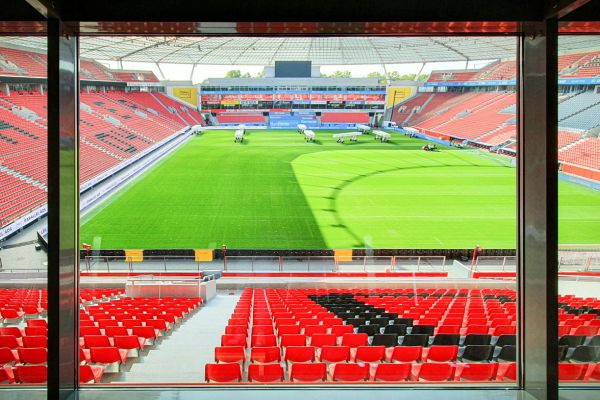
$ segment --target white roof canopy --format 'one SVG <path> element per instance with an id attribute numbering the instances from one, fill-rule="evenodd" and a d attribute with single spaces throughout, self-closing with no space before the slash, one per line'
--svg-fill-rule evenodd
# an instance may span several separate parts
<path id="1" fill-rule="evenodd" d="M 311 61 L 315 65 L 395 64 L 502 59 L 514 59 L 516 55 L 516 38 L 507 36 L 469 37 L 448 36 L 444 37 L 221 37 L 161 36 L 81 36 L 81 57 L 98 60 L 109 60 L 141 62 L 186 64 L 273 65 L 275 61 Z M 598 36 L 561 36 L 560 41 L 560 52 L 571 52 L 598 47 Z M 4 44 L 45 50 L 47 40 L 42 37 L 2 37 L 0 45 Z"/>

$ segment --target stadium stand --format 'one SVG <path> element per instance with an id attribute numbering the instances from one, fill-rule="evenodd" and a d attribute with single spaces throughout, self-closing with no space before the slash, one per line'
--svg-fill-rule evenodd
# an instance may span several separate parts
<path id="1" fill-rule="evenodd" d="M 516 306 L 514 290 L 504 289 L 245 289 L 241 296 L 225 330 L 220 347 L 215 348 L 215 361 L 205 365 L 207 382 L 363 382 L 376 381 L 411 382 L 467 381 L 482 382 L 515 380 Z M 597 299 L 584 299 L 573 296 L 560 296 L 560 326 L 568 328 L 561 341 L 568 341 L 569 335 L 582 334 L 574 345 L 579 348 L 563 360 L 572 363 L 581 362 L 573 373 L 561 373 L 561 380 L 585 381 L 593 375 L 597 355 L 583 346 L 596 343 L 599 326 L 595 324 L 600 303 Z"/>
<path id="2" fill-rule="evenodd" d="M 145 347 L 157 350 L 162 337 L 176 329 L 180 324 L 194 313 L 202 303 L 201 298 L 129 298 L 124 295 L 124 289 L 81 289 L 80 294 L 81 309 L 80 314 L 81 327 L 80 334 L 80 382 L 85 383 L 99 383 L 103 375 L 118 372 L 124 362 L 133 362 L 140 357 L 139 351 Z M 0 381 L 11 383 L 42 383 L 46 382 L 47 342 L 47 323 L 45 317 L 47 310 L 47 291 L 36 289 L 0 289 L 0 313 L 3 326 L 0 330 L 0 361 L 4 375 L 0 374 Z"/>
<path id="3" fill-rule="evenodd" d="M 321 124 L 369 124 L 369 117 L 368 113 L 360 112 L 342 112 L 338 113 L 334 112 L 324 112 L 321 117 Z"/>
<path id="4" fill-rule="evenodd" d="M 81 155 L 80 178 L 82 184 L 152 145 L 161 141 L 187 125 L 180 119 L 167 112 L 162 106 L 153 112 L 147 111 L 149 99 L 154 98 L 148 93 L 127 93 L 120 91 L 107 92 L 81 92 L 82 107 L 80 124 L 81 144 Z M 0 167 L 6 169 L 0 172 L 8 177 L 3 179 L 3 185 L 6 189 L 0 201 L 5 206 L 0 213 L 0 226 L 4 226 L 21 216 L 44 204 L 46 195 L 47 173 L 45 165 L 47 139 L 47 96 L 38 92 L 26 92 L 22 91 L 0 96 Z M 143 99 L 143 103 L 138 103 L 138 99 Z"/>
<path id="5" fill-rule="evenodd" d="M 217 119 L 219 124 L 228 125 L 248 124 L 255 125 L 265 125 L 265 117 L 260 113 L 230 113 L 226 112 L 218 114 Z"/>

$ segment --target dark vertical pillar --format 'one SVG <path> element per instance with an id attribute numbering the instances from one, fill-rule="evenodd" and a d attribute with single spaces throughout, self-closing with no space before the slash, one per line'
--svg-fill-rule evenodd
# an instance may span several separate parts
<path id="1" fill-rule="evenodd" d="M 557 19 L 550 19 L 542 22 L 523 23 L 520 40 L 519 103 L 519 117 L 520 129 L 518 173 L 519 197 L 518 240 L 521 332 L 520 337 L 521 383 L 526 392 L 538 399 L 554 399 L 558 398 L 557 379 L 557 334 L 558 330 L 557 301 L 558 290 L 557 259 L 558 200 L 557 195 L 558 173 L 557 150 L 557 96 L 558 92 L 557 57 Z"/>
<path id="2" fill-rule="evenodd" d="M 77 321 L 78 313 L 77 288 L 79 208 L 78 149 L 78 52 L 77 39 L 59 19 L 48 18 L 48 25 L 48 235 L 48 317 L 49 322 L 48 361 L 48 399 L 64 399 L 73 393 L 76 388 L 78 380 Z"/>

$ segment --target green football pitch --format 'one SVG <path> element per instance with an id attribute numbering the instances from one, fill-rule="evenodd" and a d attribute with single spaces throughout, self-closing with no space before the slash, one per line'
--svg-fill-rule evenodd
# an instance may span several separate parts
<path id="1" fill-rule="evenodd" d="M 146 173 L 119 191 L 82 218 L 81 242 L 93 244 L 94 249 L 216 248 L 224 244 L 231 248 L 294 249 L 352 248 L 471 248 L 478 243 L 484 248 L 514 248 L 516 232 L 516 171 L 506 159 L 475 151 L 444 148 L 437 152 L 425 152 L 420 149 L 425 142 L 394 133 L 390 143 L 380 143 L 370 135 L 360 137 L 357 142 L 336 143 L 332 137 L 333 131 L 316 131 L 317 141 L 308 144 L 296 131 L 248 131 L 243 144 L 234 143 L 232 130 L 214 130 L 193 138 Z M 600 192 L 571 183 L 560 181 L 560 242 L 573 244 L 600 243 Z"/>

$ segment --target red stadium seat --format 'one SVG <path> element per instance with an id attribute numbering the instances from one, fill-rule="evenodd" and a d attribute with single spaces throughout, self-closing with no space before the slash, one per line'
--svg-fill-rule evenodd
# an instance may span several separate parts
<path id="1" fill-rule="evenodd" d="M 396 346 L 393 350 L 390 359 L 391 362 L 406 363 L 416 362 L 421 360 L 423 351 L 423 346 Z"/>
<path id="2" fill-rule="evenodd" d="M 18 327 L 14 327 L 10 326 L 12 327 L 0 327 L 0 336 L 14 336 L 17 338 L 23 337 L 22 332 Z"/>
<path id="3" fill-rule="evenodd" d="M 347 333 L 354 333 L 354 326 L 350 325 L 338 325 L 331 327 L 331 334 L 333 334 L 337 336 L 341 336 Z"/>
<path id="4" fill-rule="evenodd" d="M 290 372 L 289 377 L 290 381 L 295 382 L 308 382 L 325 381 L 327 376 L 327 369 L 325 363 L 293 363 L 290 367 Z"/>
<path id="5" fill-rule="evenodd" d="M 129 332 L 127 328 L 126 327 L 118 326 L 110 326 L 105 328 L 105 335 L 110 337 L 119 336 L 128 336 Z"/>
<path id="6" fill-rule="evenodd" d="M 47 380 L 47 365 L 20 365 L 14 368 L 14 373 L 15 381 L 19 383 L 32 384 L 36 384 L 45 383 Z"/>
<path id="7" fill-rule="evenodd" d="M 79 377 L 80 383 L 99 383 L 104 373 L 104 366 L 99 366 L 81 365 L 79 368 Z"/>
<path id="8" fill-rule="evenodd" d="M 341 345 L 346 345 L 350 347 L 355 348 L 361 346 L 368 346 L 368 335 L 365 333 L 347 333 L 343 335 Z"/>
<path id="9" fill-rule="evenodd" d="M 411 374 L 412 364 L 408 363 L 381 363 L 376 365 L 375 374 L 374 372 L 373 379 L 374 381 L 393 382 L 410 380 Z"/>
<path id="10" fill-rule="evenodd" d="M 0 366 L 5 365 L 9 365 L 18 362 L 18 358 L 9 347 L 0 347 Z"/>
<path id="11" fill-rule="evenodd" d="M 316 334 L 323 334 L 327 333 L 327 327 L 322 325 L 308 325 L 304 327 L 304 334 L 307 336 L 312 336 Z"/>
<path id="12" fill-rule="evenodd" d="M 285 349 L 284 358 L 285 362 L 309 362 L 314 361 L 315 355 L 315 348 L 311 346 L 290 346 Z"/>
<path id="13" fill-rule="evenodd" d="M 579 381 L 583 379 L 586 372 L 590 364 L 563 363 L 559 363 L 559 381 Z"/>
<path id="14" fill-rule="evenodd" d="M 593 336 L 597 334 L 600 327 L 596 326 L 580 326 L 576 328 L 575 328 L 572 334 L 572 335 Z"/>
<path id="15" fill-rule="evenodd" d="M 23 347 L 38 347 L 47 348 L 47 345 L 48 341 L 47 336 L 24 336 L 22 337 Z"/>
<path id="16" fill-rule="evenodd" d="M 502 335 L 507 334 L 513 335 L 516 334 L 516 326 L 508 325 L 500 325 L 495 327 L 492 331 L 492 335 L 494 336 L 498 336 Z"/>
<path id="17" fill-rule="evenodd" d="M 114 346 L 120 349 L 124 349 L 129 350 L 128 355 L 130 357 L 137 357 L 139 353 L 137 351 L 143 349 L 145 342 L 145 338 L 139 338 L 136 336 L 116 336 L 113 338 Z"/>
<path id="18" fill-rule="evenodd" d="M 488 381 L 495 380 L 498 368 L 498 363 L 467 363 L 463 364 L 459 364 L 462 368 L 458 374 L 457 380 L 472 381 Z"/>
<path id="19" fill-rule="evenodd" d="M 281 358 L 280 353 L 280 348 L 275 346 L 271 347 L 252 347 L 250 357 L 251 362 L 258 363 L 269 363 L 280 362 Z"/>
<path id="20" fill-rule="evenodd" d="M 246 358 L 245 349 L 241 346 L 222 346 L 215 348 L 215 362 L 228 363 L 237 363 L 239 362 L 244 363 Z"/>
<path id="21" fill-rule="evenodd" d="M 423 363 L 420 367 L 419 371 L 415 377 L 415 380 L 432 381 L 430 382 L 446 381 L 450 380 L 454 378 L 454 372 L 455 368 L 453 364 L 443 363 Z"/>
<path id="22" fill-rule="evenodd" d="M 18 351 L 19 359 L 21 363 L 30 364 L 43 364 L 47 362 L 48 357 L 48 353 L 46 348 L 36 347 L 30 348 L 19 348 Z"/>
<path id="23" fill-rule="evenodd" d="M 317 333 L 312 336 L 310 340 L 310 345 L 321 348 L 321 347 L 326 346 L 335 346 L 337 342 L 337 338 L 336 335 L 330 334 L 321 334 Z"/>
<path id="24" fill-rule="evenodd" d="M 252 329 L 252 336 L 263 335 L 273 335 L 274 333 L 273 327 L 270 325 L 260 325 L 258 326 L 253 326 Z M 238 333 L 245 333 L 243 332 L 235 332 Z"/>
<path id="25" fill-rule="evenodd" d="M 356 348 L 356 352 L 354 356 L 354 362 L 362 362 L 371 363 L 380 362 L 384 361 L 386 354 L 386 346 L 360 346 Z"/>
<path id="26" fill-rule="evenodd" d="M 285 335 L 281 335 L 281 340 L 280 347 L 295 346 L 305 346 L 306 344 L 306 337 L 305 335 L 297 334 L 283 334 Z"/>
<path id="27" fill-rule="evenodd" d="M 242 372 L 241 365 L 237 363 L 225 363 L 221 364 L 205 364 L 205 380 L 208 382 L 224 383 L 229 382 L 240 382 L 242 378 Z"/>
<path id="28" fill-rule="evenodd" d="M 30 327 L 28 326 L 24 328 L 25 334 L 27 336 L 48 336 L 48 332 L 47 328 L 39 326 Z"/>
<path id="29" fill-rule="evenodd" d="M 225 334 L 242 334 L 247 335 L 248 330 L 246 326 L 238 325 L 227 325 L 225 329 Z"/>
<path id="30" fill-rule="evenodd" d="M 48 328 L 48 324 L 46 320 L 42 319 L 29 319 L 26 321 L 27 327 L 39 327 Z"/>
<path id="31" fill-rule="evenodd" d="M 1 367 L 0 365 L 0 383 L 14 383 L 14 374 L 12 368 L 8 367 Z"/>
<path id="32" fill-rule="evenodd" d="M 516 381 L 517 373 L 517 368 L 516 363 L 511 363 L 506 366 L 503 365 L 499 366 L 497 374 L 497 379 L 501 381 Z"/>
<path id="33" fill-rule="evenodd" d="M 277 328 L 277 332 L 279 336 L 286 334 L 300 334 L 302 328 L 298 325 L 282 325 Z"/>
<path id="34" fill-rule="evenodd" d="M 591 372 L 590 376 L 590 380 L 596 381 L 600 381 L 600 363 L 598 363 L 593 369 Z"/>
<path id="35" fill-rule="evenodd" d="M 319 361 L 324 362 L 331 363 L 335 363 L 346 362 L 350 360 L 351 354 L 349 346 L 323 346 L 320 352 L 319 357 Z"/>
<path id="36" fill-rule="evenodd" d="M 277 344 L 277 340 L 276 336 L 271 334 L 272 335 L 256 335 L 251 337 L 251 346 L 254 347 L 265 347 L 276 346 Z"/>
<path id="37" fill-rule="evenodd" d="M 262 383 L 279 382 L 283 381 L 284 377 L 284 370 L 280 364 L 250 364 L 248 371 L 248 382 L 260 382 Z"/>
<path id="38" fill-rule="evenodd" d="M 370 371 L 369 364 L 361 363 L 342 363 L 338 364 L 334 364 L 333 369 L 332 377 L 333 381 L 364 381 L 369 379 Z"/>
<path id="39" fill-rule="evenodd" d="M 91 363 L 106 364 L 106 372 L 118 372 L 121 364 L 127 360 L 127 350 L 121 349 L 116 348 L 118 347 L 92 347 L 90 350 Z"/>
<path id="40" fill-rule="evenodd" d="M 7 347 L 11 349 L 15 349 L 21 346 L 20 345 L 20 344 L 17 338 L 17 337 L 10 335 L 0 335 L 0 347 Z"/>
<path id="41" fill-rule="evenodd" d="M 433 345 L 427 349 L 426 355 L 423 356 L 423 361 L 443 362 L 456 361 L 457 356 L 458 352 L 458 346 L 443 346 Z"/>
<path id="42" fill-rule="evenodd" d="M 86 348 L 99 347 L 112 347 L 113 345 L 110 340 L 108 336 L 100 335 L 88 335 L 84 336 L 84 345 Z"/>
<path id="43" fill-rule="evenodd" d="M 247 347 L 247 339 L 246 335 L 240 334 L 226 334 L 221 336 L 221 346 L 240 346 Z"/>

